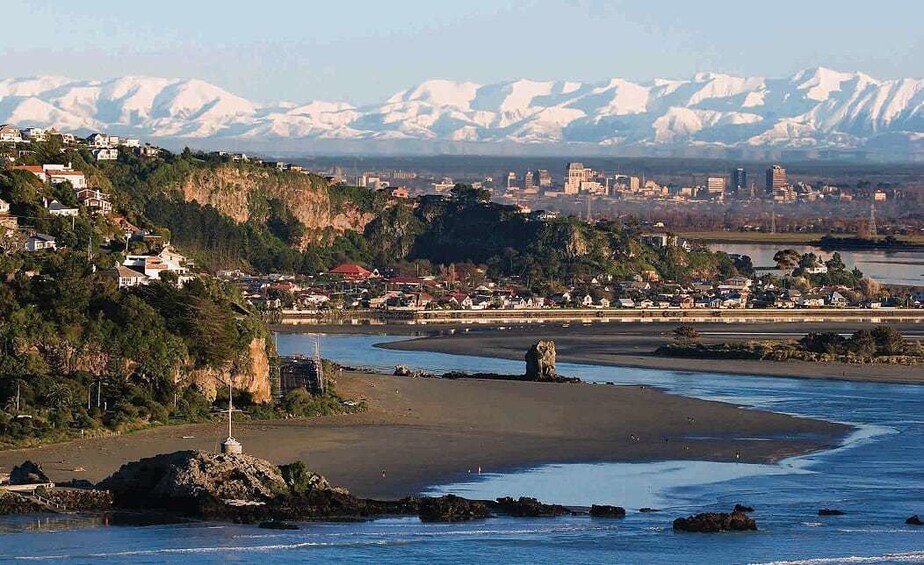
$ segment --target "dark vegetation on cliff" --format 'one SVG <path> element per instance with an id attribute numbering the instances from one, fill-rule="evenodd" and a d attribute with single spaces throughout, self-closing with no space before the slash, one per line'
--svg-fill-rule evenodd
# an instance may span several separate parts
<path id="1" fill-rule="evenodd" d="M 180 289 L 170 282 L 154 282 L 148 286 L 119 291 L 113 280 L 99 275 L 81 254 L 62 251 L 37 261 L 42 274 L 30 277 L 18 272 L 0 286 L 0 407 L 0 446 L 24 444 L 41 439 L 63 439 L 78 434 L 95 434 L 113 430 L 127 430 L 170 421 L 196 421 L 208 418 L 211 404 L 196 387 L 184 382 L 184 376 L 197 369 L 226 369 L 245 362 L 251 340 L 266 336 L 262 321 L 232 308 L 232 302 L 239 301 L 236 290 L 209 280 L 192 280 Z"/>

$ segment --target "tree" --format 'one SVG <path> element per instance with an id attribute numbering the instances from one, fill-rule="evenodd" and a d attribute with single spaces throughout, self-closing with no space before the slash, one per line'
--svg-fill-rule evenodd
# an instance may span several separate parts
<path id="1" fill-rule="evenodd" d="M 877 347 L 875 338 L 873 336 L 871 330 L 857 330 L 851 337 L 849 341 L 849 349 L 858 356 L 864 359 L 871 358 L 876 352 Z"/>
<path id="2" fill-rule="evenodd" d="M 882 354 L 891 355 L 899 355 L 904 351 L 905 345 L 905 341 L 901 333 L 897 330 L 889 326 L 881 325 L 872 330 L 872 337 L 875 338 L 877 351 Z"/>
<path id="3" fill-rule="evenodd" d="M 679 343 L 688 343 L 697 340 L 700 336 L 699 332 L 695 328 L 694 326 L 687 324 L 682 324 L 673 330 L 674 340 Z"/>
<path id="4" fill-rule="evenodd" d="M 491 195 L 490 191 L 483 189 L 478 189 L 466 184 L 457 183 L 450 191 L 451 196 L 456 200 L 466 203 L 486 202 L 490 200 Z"/>
<path id="5" fill-rule="evenodd" d="M 841 256 L 838 252 L 834 252 L 832 256 L 825 264 L 829 271 L 842 271 L 846 270 L 846 266 L 842 260 Z"/>
<path id="6" fill-rule="evenodd" d="M 790 270 L 795 267 L 800 257 L 799 252 L 793 249 L 783 249 L 774 254 L 773 258 L 779 270 Z"/>

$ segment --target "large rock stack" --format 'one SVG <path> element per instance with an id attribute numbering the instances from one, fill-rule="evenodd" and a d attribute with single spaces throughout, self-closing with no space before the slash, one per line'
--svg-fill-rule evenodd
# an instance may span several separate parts
<path id="1" fill-rule="evenodd" d="M 526 377 L 529 380 L 542 381 L 554 381 L 557 379 L 556 362 L 556 353 L 554 341 L 548 340 L 541 340 L 530 347 L 525 356 L 526 364 Z"/>

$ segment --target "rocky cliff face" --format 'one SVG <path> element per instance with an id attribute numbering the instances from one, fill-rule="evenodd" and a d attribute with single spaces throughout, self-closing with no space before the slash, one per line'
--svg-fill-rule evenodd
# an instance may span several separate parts
<path id="1" fill-rule="evenodd" d="M 267 201 L 278 200 L 307 230 L 308 234 L 302 246 L 317 240 L 324 231 L 330 228 L 339 233 L 350 230 L 361 231 L 374 216 L 354 209 L 336 210 L 332 208 L 328 184 L 324 179 L 316 176 L 241 165 L 223 165 L 196 170 L 191 173 L 180 187 L 184 200 L 210 206 L 239 223 L 251 221 L 266 222 L 268 215 Z"/>
<path id="2" fill-rule="evenodd" d="M 253 401 L 259 403 L 266 403 L 271 401 L 271 390 L 269 360 L 266 350 L 266 342 L 264 338 L 256 338 L 251 341 L 248 350 L 247 358 L 234 366 L 224 370 L 206 369 L 195 370 L 189 374 L 190 381 L 196 385 L 208 399 L 213 401 L 216 397 L 218 389 L 226 386 L 229 378 L 236 389 L 248 391 L 252 396 Z"/>

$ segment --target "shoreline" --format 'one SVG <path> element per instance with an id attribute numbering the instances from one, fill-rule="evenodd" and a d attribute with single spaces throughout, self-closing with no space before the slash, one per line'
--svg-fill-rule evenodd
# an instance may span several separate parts
<path id="1" fill-rule="evenodd" d="M 503 328 L 466 328 L 460 331 L 426 335 L 407 340 L 377 344 L 380 348 L 404 351 L 424 351 L 455 355 L 490 357 L 520 360 L 528 347 L 540 339 L 555 340 L 559 362 L 614 367 L 624 367 L 683 372 L 705 372 L 735 375 L 898 384 L 924 385 L 924 375 L 919 366 L 828 362 L 710 359 L 656 356 L 653 352 L 658 346 L 673 342 L 672 327 L 633 323 L 563 326 L 559 324 L 529 327 L 508 325 Z M 832 331 L 848 333 L 871 325 L 820 324 L 775 324 L 734 324 L 719 327 L 709 324 L 698 325 L 703 343 L 716 343 L 754 339 L 795 339 L 813 331 Z M 894 325 L 910 339 L 923 339 L 924 329 L 915 324 Z M 329 327 L 330 332 L 336 332 L 336 327 Z"/>
<path id="2" fill-rule="evenodd" d="M 391 499 L 420 493 L 428 488 L 470 480 L 480 467 L 482 473 L 513 472 L 549 464 L 703 460 L 765 464 L 841 446 L 857 428 L 848 425 L 781 414 L 665 393 L 651 387 L 468 380 L 420 379 L 346 372 L 337 389 L 344 398 L 365 399 L 370 408 L 365 413 L 308 419 L 236 423 L 235 435 L 243 444 L 244 452 L 279 464 L 301 459 L 315 472 L 363 497 Z M 0 466 L 7 470 L 27 459 L 40 463 L 54 482 L 73 478 L 99 481 L 124 463 L 156 454 L 184 449 L 214 450 L 227 431 L 222 423 L 160 427 L 113 438 L 82 440 L 30 449 L 0 452 Z"/>

